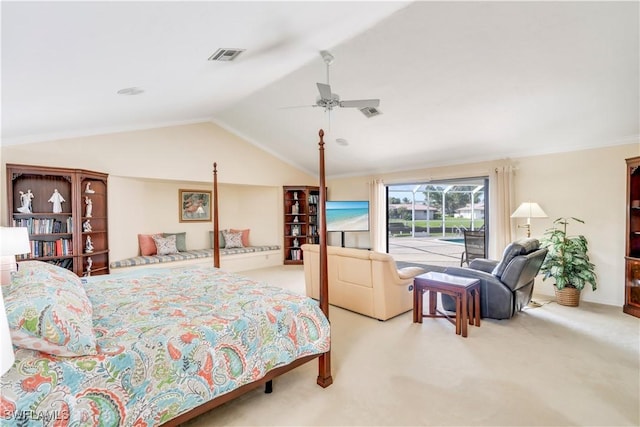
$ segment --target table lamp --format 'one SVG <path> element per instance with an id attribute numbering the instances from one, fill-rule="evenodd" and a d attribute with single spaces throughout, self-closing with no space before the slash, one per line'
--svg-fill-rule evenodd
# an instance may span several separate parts
<path id="1" fill-rule="evenodd" d="M 13 365 L 15 358 L 13 350 L 12 340 L 10 334 L 2 293 L 0 291 L 0 376 L 7 372 Z"/>
<path id="2" fill-rule="evenodd" d="M 522 227 L 527 229 L 527 237 L 531 237 L 531 218 L 547 218 L 547 215 L 537 203 L 533 202 L 524 202 L 512 213 L 511 218 L 527 218 L 527 224 L 522 226 L 518 226 L 519 228 Z"/>
<path id="3" fill-rule="evenodd" d="M 29 236 L 27 228 L 23 227 L 0 227 L 0 262 L 1 278 L 0 285 L 9 285 L 11 280 L 11 273 L 17 271 L 17 267 L 15 255 L 22 254 L 30 252 Z M 4 303 L 2 292 L 0 292 L 0 376 L 8 371 L 13 364 L 15 359 L 13 349 Z"/>
<path id="4" fill-rule="evenodd" d="M 11 278 L 11 273 L 17 271 L 17 265 L 15 255 L 21 254 L 30 253 L 31 249 L 30 247 L 28 229 L 25 227 L 0 227 L 0 268 L 1 274 L 0 285 L 6 285 L 10 284 Z"/>

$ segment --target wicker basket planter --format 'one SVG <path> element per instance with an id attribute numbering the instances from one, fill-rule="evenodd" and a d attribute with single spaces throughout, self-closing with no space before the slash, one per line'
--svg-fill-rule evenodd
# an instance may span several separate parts
<path id="1" fill-rule="evenodd" d="M 554 287 L 555 290 L 556 300 L 558 304 L 566 306 L 575 307 L 579 306 L 580 293 L 581 291 L 575 288 L 567 286 L 560 290 L 556 287 Z"/>

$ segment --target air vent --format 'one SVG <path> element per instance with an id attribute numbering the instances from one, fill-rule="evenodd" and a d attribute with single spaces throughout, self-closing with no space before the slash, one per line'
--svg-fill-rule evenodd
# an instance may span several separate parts
<path id="1" fill-rule="evenodd" d="M 361 108 L 360 111 L 368 118 L 369 118 L 382 114 L 382 112 L 376 108 L 374 107 L 364 107 L 366 108 Z"/>
<path id="2" fill-rule="evenodd" d="M 219 49 L 212 55 L 207 59 L 210 61 L 231 61 L 235 59 L 238 55 L 242 53 L 246 49 L 223 49 Z"/>

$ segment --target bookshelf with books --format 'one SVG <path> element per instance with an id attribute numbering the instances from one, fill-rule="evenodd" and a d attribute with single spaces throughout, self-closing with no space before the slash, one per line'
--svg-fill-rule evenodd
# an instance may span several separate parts
<path id="1" fill-rule="evenodd" d="M 108 175 L 96 172 L 74 169 L 12 164 L 7 164 L 7 189 L 9 218 L 8 225 L 16 227 L 26 227 L 29 233 L 31 253 L 18 257 L 18 261 L 32 259 L 48 262 L 68 269 L 80 276 L 108 273 L 107 196 L 107 179 Z M 87 237 L 91 239 L 87 253 Z M 87 183 L 89 192 L 85 194 Z"/>
<path id="2" fill-rule="evenodd" d="M 283 186 L 284 212 L 284 264 L 303 264 L 303 256 L 301 245 L 305 243 L 319 243 L 319 237 L 317 227 L 317 217 L 319 197 L 319 187 L 305 186 Z"/>
<path id="3" fill-rule="evenodd" d="M 625 262 L 625 298 L 623 307 L 623 311 L 636 317 L 640 317 L 640 156 L 626 159 L 627 174 L 626 213 Z"/>

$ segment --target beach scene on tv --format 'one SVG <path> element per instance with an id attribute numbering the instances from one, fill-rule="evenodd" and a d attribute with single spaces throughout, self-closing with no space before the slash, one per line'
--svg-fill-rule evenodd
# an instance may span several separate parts
<path id="1" fill-rule="evenodd" d="M 326 201 L 326 219 L 327 231 L 369 231 L 369 201 Z"/>

